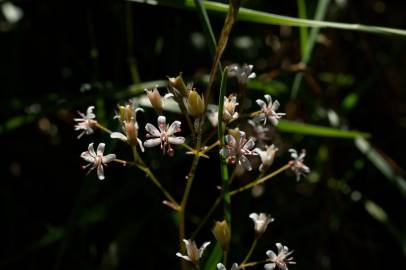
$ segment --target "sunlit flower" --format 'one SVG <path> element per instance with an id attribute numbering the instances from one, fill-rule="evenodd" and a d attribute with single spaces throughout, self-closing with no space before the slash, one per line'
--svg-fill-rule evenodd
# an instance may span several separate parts
<path id="1" fill-rule="evenodd" d="M 295 149 L 289 149 L 289 151 L 293 160 L 289 161 L 289 165 L 291 166 L 291 170 L 295 173 L 297 180 L 299 181 L 301 176 L 310 173 L 310 168 L 304 164 L 304 159 L 306 155 L 306 152 L 303 148 L 300 154 L 299 156 L 298 153 Z"/>
<path id="2" fill-rule="evenodd" d="M 261 160 L 261 166 L 260 164 L 259 170 L 262 172 L 269 168 L 272 164 L 274 160 L 277 150 L 278 152 L 278 147 L 277 149 L 273 144 L 270 146 L 266 146 L 266 147 L 265 151 L 258 148 L 255 148 L 254 151 L 260 156 Z"/>
<path id="3" fill-rule="evenodd" d="M 280 242 L 275 245 L 277 246 L 278 254 L 276 255 L 272 250 L 268 250 L 265 254 L 269 257 L 268 261 L 271 261 L 271 263 L 265 264 L 264 267 L 267 270 L 272 270 L 276 268 L 274 267 L 277 267 L 281 270 L 288 270 L 287 264 L 295 264 L 294 260 L 293 262 L 293 257 L 287 257 L 294 252 L 289 250 L 287 246 L 283 246 Z"/>
<path id="4" fill-rule="evenodd" d="M 149 134 L 147 134 L 147 139 L 144 143 L 144 147 L 153 147 L 161 144 L 161 148 L 165 154 L 166 151 L 170 155 L 174 154 L 170 144 L 182 144 L 186 141 L 184 137 L 178 137 L 174 136 L 174 134 L 181 131 L 180 127 L 182 122 L 178 121 L 174 121 L 169 127 L 166 123 L 166 116 L 158 116 L 158 125 L 159 131 L 156 127 L 149 123 L 147 123 L 145 128 Z"/>
<path id="5" fill-rule="evenodd" d="M 256 155 L 256 153 L 252 151 L 255 145 L 253 138 L 248 139 L 247 141 L 245 132 L 241 131 L 237 131 L 235 135 L 225 135 L 226 146 L 220 150 L 220 154 L 225 158 L 226 158 L 227 162 L 234 164 L 238 162 L 239 165 L 241 165 L 248 170 L 253 170 L 250 162 L 246 156 L 249 155 Z"/>
<path id="6" fill-rule="evenodd" d="M 116 155 L 114 154 L 103 155 L 105 147 L 105 143 L 100 143 L 97 148 L 97 152 L 95 152 L 93 145 L 93 143 L 90 143 L 88 147 L 88 151 L 82 152 L 81 157 L 86 161 L 90 163 L 82 168 L 86 168 L 91 167 L 88 171 L 89 174 L 93 169 L 97 168 L 97 171 L 98 177 L 101 180 L 105 179 L 103 166 L 107 166 L 107 163 L 109 163 L 113 161 L 116 157 Z"/>
<path id="7" fill-rule="evenodd" d="M 225 122 L 229 122 L 238 118 L 238 112 L 235 112 L 236 106 L 240 105 L 239 104 L 237 101 L 237 97 L 234 95 L 230 95 L 229 97 L 224 99 L 224 104 L 223 119 Z"/>
<path id="8" fill-rule="evenodd" d="M 256 75 L 253 71 L 252 73 L 253 65 L 242 64 L 244 65 L 242 66 L 241 66 L 238 64 L 232 64 L 234 65 L 230 65 L 229 68 L 228 75 L 231 76 L 235 76 L 240 84 L 247 84 L 248 80 L 256 77 Z"/>
<path id="9" fill-rule="evenodd" d="M 82 130 L 82 132 L 78 135 L 78 139 L 82 137 L 84 134 L 89 135 L 94 133 L 94 130 L 93 130 L 96 126 L 98 121 L 94 120 L 96 116 L 93 112 L 93 111 L 95 107 L 90 105 L 87 109 L 86 114 L 82 113 L 83 112 L 78 111 L 78 114 L 82 117 L 80 118 L 74 118 L 74 122 L 75 120 L 78 124 L 74 126 L 75 130 Z"/>
<path id="10" fill-rule="evenodd" d="M 222 263 L 218 263 L 217 265 L 217 269 L 220 270 L 226 270 L 226 268 Z M 231 268 L 231 270 L 238 270 L 239 268 L 238 264 L 236 263 L 234 263 Z"/>
<path id="11" fill-rule="evenodd" d="M 252 130 L 253 136 L 256 140 L 269 140 L 268 134 L 270 130 L 269 128 L 257 123 L 256 122 L 252 120 L 248 120 L 248 124 L 252 126 Z"/>
<path id="12" fill-rule="evenodd" d="M 254 226 L 257 237 L 260 237 L 266 230 L 269 224 L 270 223 L 274 221 L 274 217 L 273 219 L 269 214 L 263 213 L 258 214 L 256 213 L 252 213 L 248 216 L 254 221 Z"/>
<path id="13" fill-rule="evenodd" d="M 272 123 L 275 126 L 279 125 L 278 124 L 278 119 L 287 114 L 283 113 L 278 113 L 276 112 L 280 105 L 280 103 L 276 99 L 273 103 L 271 96 L 269 95 L 264 95 L 266 102 L 260 99 L 257 99 L 256 102 L 261 108 L 260 114 L 256 117 L 256 120 L 261 121 L 263 121 L 265 125 L 268 118 Z"/>
<path id="14" fill-rule="evenodd" d="M 189 240 L 183 239 L 184 244 L 185 243 L 187 255 L 184 255 L 179 252 L 176 253 L 176 257 L 177 256 L 181 258 L 190 262 L 196 266 L 198 266 L 199 261 L 202 256 L 204 251 L 210 243 L 211 242 L 206 242 L 198 249 L 195 242 L 193 240 Z"/>

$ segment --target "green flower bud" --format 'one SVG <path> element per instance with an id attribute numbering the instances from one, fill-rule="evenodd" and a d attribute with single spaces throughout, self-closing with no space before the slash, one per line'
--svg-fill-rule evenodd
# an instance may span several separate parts
<path id="1" fill-rule="evenodd" d="M 231 232 L 230 228 L 228 224 L 225 220 L 221 221 L 217 221 L 212 231 L 216 239 L 219 243 L 221 247 L 224 251 L 228 251 L 231 237 Z"/>
<path id="2" fill-rule="evenodd" d="M 178 76 L 174 78 L 175 77 L 168 77 L 169 83 L 170 86 L 176 89 L 185 97 L 187 97 L 189 92 L 189 90 L 186 85 L 182 77 L 182 72 L 180 72 Z"/>
<path id="3" fill-rule="evenodd" d="M 187 107 L 189 114 L 196 118 L 200 117 L 203 113 L 205 108 L 204 99 L 194 90 L 190 90 L 187 101 Z"/>

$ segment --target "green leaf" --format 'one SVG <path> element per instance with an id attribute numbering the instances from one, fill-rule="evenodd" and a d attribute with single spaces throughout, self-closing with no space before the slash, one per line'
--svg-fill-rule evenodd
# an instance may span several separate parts
<path id="1" fill-rule="evenodd" d="M 367 133 L 355 131 L 344 130 L 328 127 L 302 123 L 286 120 L 280 120 L 278 125 L 278 129 L 283 132 L 289 132 L 293 133 L 300 134 L 315 136 L 328 137 L 341 138 L 352 139 L 361 137 L 367 138 L 371 136 Z"/>
<path id="2" fill-rule="evenodd" d="M 213 270 L 217 269 L 216 266 L 220 261 L 221 260 L 222 252 L 220 245 L 216 242 L 216 243 L 208 259 L 203 268 L 203 270 Z"/>

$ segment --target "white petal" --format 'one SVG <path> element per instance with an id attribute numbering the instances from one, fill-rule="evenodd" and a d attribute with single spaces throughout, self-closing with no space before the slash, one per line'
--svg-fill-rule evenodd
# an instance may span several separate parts
<path id="1" fill-rule="evenodd" d="M 274 126 L 277 126 L 278 124 L 278 119 L 275 117 L 273 116 L 269 118 L 271 122 Z"/>
<path id="2" fill-rule="evenodd" d="M 97 155 L 103 155 L 105 147 L 105 144 L 104 143 L 100 143 L 98 146 L 97 151 Z"/>
<path id="3" fill-rule="evenodd" d="M 174 121 L 170 126 L 168 129 L 167 134 L 169 136 L 170 136 L 179 131 L 180 130 L 181 122 L 179 121 Z"/>
<path id="4" fill-rule="evenodd" d="M 199 250 L 199 258 L 201 258 L 203 254 L 203 253 L 207 247 L 209 244 L 210 246 L 210 242 L 206 242 L 204 243 L 203 243 Z"/>
<path id="5" fill-rule="evenodd" d="M 86 161 L 90 163 L 94 163 L 95 158 L 87 151 L 83 152 L 82 151 L 81 158 L 82 158 Z"/>
<path id="6" fill-rule="evenodd" d="M 271 261 L 275 261 L 277 257 L 277 256 L 272 250 L 268 250 L 266 253 L 266 254 L 270 259 Z"/>
<path id="7" fill-rule="evenodd" d="M 168 142 L 171 144 L 183 144 L 185 142 L 185 138 L 183 137 L 168 137 Z"/>
<path id="8" fill-rule="evenodd" d="M 145 141 L 144 142 L 144 146 L 147 147 L 153 147 L 158 145 L 161 144 L 161 139 L 159 138 L 155 138 L 153 139 L 149 139 Z"/>
<path id="9" fill-rule="evenodd" d="M 218 263 L 217 265 L 217 269 L 220 270 L 226 270 L 225 266 L 221 263 Z"/>
<path id="10" fill-rule="evenodd" d="M 127 141 L 128 139 L 125 135 L 119 132 L 114 132 L 110 134 L 110 137 L 113 139 L 119 139 L 123 141 Z"/>
<path id="11" fill-rule="evenodd" d="M 278 249 L 278 255 L 283 249 L 283 247 L 281 243 L 276 243 L 277 251 Z"/>
<path id="12" fill-rule="evenodd" d="M 160 137 L 160 132 L 156 127 L 149 123 L 147 123 L 145 127 L 146 131 L 152 135 L 152 136 L 156 137 Z"/>
<path id="13" fill-rule="evenodd" d="M 225 138 L 226 145 L 227 144 L 231 146 L 234 146 L 236 144 L 236 140 L 235 139 L 232 135 L 226 135 Z"/>
<path id="14" fill-rule="evenodd" d="M 180 252 L 177 252 L 176 255 L 177 256 L 185 260 L 190 261 L 189 257 L 181 254 Z"/>
<path id="15" fill-rule="evenodd" d="M 264 97 L 266 100 L 268 104 L 268 105 L 272 103 L 272 97 L 270 95 L 266 94 L 265 96 L 264 94 Z"/>
<path id="16" fill-rule="evenodd" d="M 252 213 L 249 215 L 249 219 L 250 217 L 255 223 L 257 221 L 259 217 L 257 213 Z"/>
<path id="17" fill-rule="evenodd" d="M 275 269 L 276 265 L 275 263 L 268 263 L 270 264 L 265 264 L 264 267 L 265 270 L 271 270 Z"/>
<path id="18" fill-rule="evenodd" d="M 245 168 L 249 171 L 253 170 L 252 169 L 252 166 L 250 162 L 247 157 L 246 157 L 243 155 L 241 155 L 239 160 L 240 162 L 243 166 Z"/>
<path id="19" fill-rule="evenodd" d="M 115 158 L 116 160 L 116 155 L 114 154 L 110 154 L 103 156 L 102 161 L 104 164 L 105 164 L 112 162 Z"/>
<path id="20" fill-rule="evenodd" d="M 166 100 L 167 99 L 172 98 L 175 96 L 171 93 L 168 93 L 164 95 L 164 99 Z"/>
<path id="21" fill-rule="evenodd" d="M 298 159 L 297 151 L 296 150 L 291 148 L 292 149 L 287 150 L 291 153 L 291 157 L 294 159 Z"/>
<path id="22" fill-rule="evenodd" d="M 266 107 L 266 103 L 262 100 L 261 99 L 257 99 L 256 102 L 261 108 L 262 108 Z"/>
<path id="23" fill-rule="evenodd" d="M 97 172 L 99 180 L 103 180 L 105 179 L 103 166 L 101 165 L 100 164 L 97 168 Z"/>
<path id="24" fill-rule="evenodd" d="M 251 137 L 245 144 L 243 147 L 243 149 L 250 150 L 255 146 L 255 143 L 253 139 Z"/>
<path id="25" fill-rule="evenodd" d="M 248 77 L 250 79 L 255 78 L 256 77 L 256 73 L 255 72 L 251 73 Z"/>
<path id="26" fill-rule="evenodd" d="M 166 129 L 166 117 L 164 116 L 159 116 L 158 119 L 158 127 L 161 132 L 164 132 Z"/>
<path id="27" fill-rule="evenodd" d="M 231 268 L 231 270 L 238 270 L 238 266 L 239 267 L 237 263 L 234 263 Z"/>
<path id="28" fill-rule="evenodd" d="M 279 100 L 275 100 L 273 104 L 272 105 L 271 109 L 274 111 L 275 111 L 279 108 L 280 104 L 278 101 Z"/>
<path id="29" fill-rule="evenodd" d="M 142 141 L 138 138 L 137 137 L 137 141 L 142 152 L 146 151 L 145 150 L 143 146 Z"/>
<path id="30" fill-rule="evenodd" d="M 94 144 L 95 143 L 90 143 L 88 147 L 88 152 L 89 152 L 91 156 L 96 157 L 96 154 L 93 146 Z"/>

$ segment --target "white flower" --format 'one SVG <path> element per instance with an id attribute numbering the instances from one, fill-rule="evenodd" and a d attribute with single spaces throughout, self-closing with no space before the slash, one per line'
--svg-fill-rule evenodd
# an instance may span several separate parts
<path id="1" fill-rule="evenodd" d="M 220 270 L 226 270 L 226 268 L 222 263 L 218 263 L 217 265 L 217 269 Z M 239 268 L 238 264 L 236 263 L 234 263 L 231 268 L 231 270 L 238 270 Z"/>
<path id="2" fill-rule="evenodd" d="M 253 65 L 249 65 L 245 64 L 243 64 L 242 68 L 241 66 L 237 64 L 234 64 L 229 66 L 229 70 L 228 75 L 237 77 L 238 82 L 241 84 L 247 84 L 248 80 L 256 77 L 256 75 L 253 71 L 252 73 Z"/>
<path id="3" fill-rule="evenodd" d="M 288 247 L 287 246 L 283 246 L 280 242 L 276 244 L 278 252 L 277 256 L 272 250 L 267 250 L 266 254 L 269 258 L 268 260 L 272 262 L 272 263 L 265 264 L 264 267 L 267 270 L 272 270 L 276 268 L 274 267 L 277 267 L 281 270 L 288 270 L 287 264 L 295 264 L 292 257 L 286 258 L 294 251 L 289 251 Z"/>
<path id="4" fill-rule="evenodd" d="M 230 163 L 235 164 L 238 160 L 238 164 L 243 166 L 249 171 L 253 169 L 250 162 L 246 156 L 249 155 L 256 155 L 256 153 L 252 151 L 255 145 L 253 138 L 250 138 L 248 141 L 246 138 L 245 132 L 241 131 L 238 131 L 235 136 L 231 135 L 225 135 L 226 146 L 220 150 L 220 154 Z"/>
<path id="5" fill-rule="evenodd" d="M 149 123 L 146 124 L 145 128 L 149 134 L 147 134 L 147 139 L 144 143 L 144 147 L 153 147 L 161 144 L 161 148 L 165 154 L 167 151 L 169 155 L 173 155 L 173 150 L 169 144 L 182 144 L 186 141 L 184 137 L 178 137 L 174 136 L 174 134 L 181 131 L 180 127 L 182 122 L 178 121 L 174 121 L 170 126 L 166 125 L 166 116 L 158 116 L 158 125 L 159 131 L 156 127 Z"/>
<path id="6" fill-rule="evenodd" d="M 75 130 L 82 130 L 82 132 L 78 135 L 78 139 L 82 137 L 84 134 L 89 135 L 94 133 L 93 127 L 95 129 L 97 122 L 98 121 L 94 120 L 96 116 L 93 112 L 93 111 L 95 107 L 90 105 L 87 109 L 86 114 L 82 113 L 83 112 L 78 111 L 78 114 L 82 117 L 80 118 L 74 118 L 74 121 L 79 122 L 75 126 Z"/>
<path id="7" fill-rule="evenodd" d="M 259 169 L 262 173 L 264 171 L 271 166 L 274 160 L 277 150 L 278 152 L 278 147 L 277 149 L 273 144 L 270 146 L 266 146 L 266 150 L 264 151 L 258 148 L 255 148 L 254 151 L 255 152 L 260 156 L 262 162 L 259 168 Z"/>
<path id="8" fill-rule="evenodd" d="M 93 169 L 97 168 L 97 170 L 98 178 L 101 180 L 105 179 L 103 166 L 107 166 L 107 162 L 108 163 L 112 162 L 116 157 L 117 156 L 114 154 L 109 154 L 105 156 L 103 155 L 104 151 L 105 145 L 104 143 L 100 143 L 97 148 L 97 152 L 95 152 L 93 145 L 93 143 L 90 143 L 88 147 L 88 151 L 82 152 L 81 157 L 86 161 L 90 163 L 82 168 L 84 168 L 91 167 L 88 171 L 89 174 Z"/>
<path id="9" fill-rule="evenodd" d="M 248 124 L 252 126 L 252 130 L 253 136 L 256 140 L 267 140 L 271 139 L 269 138 L 267 133 L 269 133 L 270 129 L 267 127 L 262 126 L 264 125 L 259 124 L 252 120 L 248 120 Z"/>
<path id="10" fill-rule="evenodd" d="M 235 112 L 236 106 L 240 104 L 237 101 L 237 97 L 234 95 L 230 95 L 229 97 L 224 99 L 224 104 L 223 119 L 225 122 L 229 122 L 238 118 L 238 112 Z"/>
<path id="11" fill-rule="evenodd" d="M 183 239 L 184 244 L 185 243 L 187 255 L 184 255 L 179 252 L 176 253 L 176 257 L 177 256 L 192 263 L 196 266 L 198 266 L 199 261 L 202 256 L 204 251 L 210 243 L 211 242 L 206 242 L 198 249 L 195 242 L 193 240 L 189 240 Z"/>
<path id="12" fill-rule="evenodd" d="M 260 114 L 256 117 L 256 120 L 260 121 L 264 121 L 264 124 L 266 124 L 266 120 L 269 119 L 275 127 L 276 126 L 278 125 L 278 119 L 287 114 L 283 113 L 278 113 L 276 112 L 280 105 L 280 103 L 276 99 L 273 103 L 270 95 L 264 95 L 266 102 L 260 99 L 257 99 L 256 102 L 261 108 Z"/>
<path id="13" fill-rule="evenodd" d="M 260 213 L 259 215 L 256 213 L 252 213 L 248 216 L 254 221 L 255 231 L 258 237 L 262 235 L 266 230 L 269 224 L 270 223 L 274 221 L 274 217 L 273 219 L 269 214 L 264 213 Z"/>
<path id="14" fill-rule="evenodd" d="M 217 127 L 218 123 L 218 106 L 213 104 L 208 104 L 206 111 L 206 114 L 208 119 L 213 127 Z"/>
<path id="15" fill-rule="evenodd" d="M 123 131 L 126 135 L 122 133 L 118 132 L 112 132 L 109 136 L 113 139 L 119 139 L 123 141 L 127 142 L 131 145 L 136 145 L 138 144 L 142 152 L 144 152 L 144 148 L 142 142 L 138 137 L 138 133 L 139 127 L 137 122 L 133 120 L 129 121 L 130 122 L 124 121 L 123 124 L 123 128 L 122 126 Z"/>
<path id="16" fill-rule="evenodd" d="M 305 175 L 309 173 L 310 173 L 310 168 L 304 164 L 304 159 L 306 155 L 306 152 L 303 148 L 300 154 L 299 156 L 297 152 L 295 149 L 289 149 L 289 151 L 293 160 L 289 161 L 289 165 L 291 166 L 291 169 L 295 174 L 298 182 L 300 179 L 301 175 Z"/>

